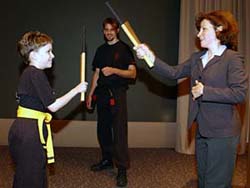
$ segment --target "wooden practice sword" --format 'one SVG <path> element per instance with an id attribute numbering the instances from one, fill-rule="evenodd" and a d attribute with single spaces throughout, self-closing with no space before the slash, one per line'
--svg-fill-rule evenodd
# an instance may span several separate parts
<path id="1" fill-rule="evenodd" d="M 130 40 L 133 44 L 134 46 L 138 46 L 141 42 L 140 41 L 136 35 L 134 31 L 128 21 L 124 21 L 118 16 L 117 12 L 113 9 L 108 1 L 104 3 L 106 4 L 106 5 L 110 10 L 121 26 L 123 30 L 126 34 Z M 153 62 L 151 62 L 149 58 L 146 56 L 144 56 L 144 59 L 149 67 L 152 68 L 153 66 Z"/>

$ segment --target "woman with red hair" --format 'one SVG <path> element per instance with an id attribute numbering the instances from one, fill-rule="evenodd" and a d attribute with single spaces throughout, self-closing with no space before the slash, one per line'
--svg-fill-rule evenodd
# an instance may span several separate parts
<path id="1" fill-rule="evenodd" d="M 147 45 L 142 44 L 135 48 L 138 58 L 143 58 L 146 56 L 154 63 L 153 71 L 169 79 L 178 79 L 186 77 L 190 77 L 190 84 L 191 86 L 188 125 L 190 128 L 193 122 L 197 122 L 198 126 L 196 137 L 196 154 L 198 174 L 198 180 L 199 188 L 231 188 L 231 184 L 235 163 L 241 128 L 241 124 L 239 114 L 236 108 L 237 104 L 244 102 L 247 91 L 247 76 L 242 57 L 237 51 L 237 38 L 238 30 L 237 23 L 231 13 L 226 11 L 213 11 L 199 14 L 196 19 L 196 27 L 198 31 L 196 42 L 200 51 L 192 54 L 190 58 L 183 63 L 176 66 L 170 66 L 161 60 L 151 51 Z"/>

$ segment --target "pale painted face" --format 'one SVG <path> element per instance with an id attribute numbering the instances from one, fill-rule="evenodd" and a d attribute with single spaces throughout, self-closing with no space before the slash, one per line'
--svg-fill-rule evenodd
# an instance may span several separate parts
<path id="1" fill-rule="evenodd" d="M 119 31 L 119 29 L 115 29 L 111 24 L 106 24 L 103 30 L 104 35 L 108 43 L 109 42 L 113 42 L 117 40 L 117 35 Z"/>
<path id="2" fill-rule="evenodd" d="M 36 63 L 40 69 L 44 69 L 53 67 L 52 66 L 52 62 L 54 61 L 52 61 L 55 56 L 54 55 L 52 52 L 52 44 L 49 43 L 44 46 L 39 48 L 39 49 L 35 51 L 36 55 Z"/>
<path id="3" fill-rule="evenodd" d="M 216 34 L 214 27 L 210 22 L 209 20 L 204 19 L 200 24 L 200 30 L 197 35 L 197 36 L 200 40 L 200 44 L 202 48 L 205 48 L 210 49 L 216 44 L 218 44 L 219 40 L 217 39 Z"/>

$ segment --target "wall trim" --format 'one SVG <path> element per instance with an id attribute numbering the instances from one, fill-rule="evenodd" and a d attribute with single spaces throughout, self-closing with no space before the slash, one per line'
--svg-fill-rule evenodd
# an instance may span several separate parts
<path id="1" fill-rule="evenodd" d="M 176 140 L 176 122 L 128 122 L 129 138 L 129 148 L 136 148 L 140 147 L 144 148 L 165 148 L 174 148 Z M 96 134 L 96 121 L 86 121 L 64 120 L 53 120 L 52 125 L 53 136 L 54 142 L 54 146 L 63 147 L 98 147 L 98 144 Z M 8 132 L 11 125 L 14 119 L 0 119 L 0 145 L 8 145 Z"/>

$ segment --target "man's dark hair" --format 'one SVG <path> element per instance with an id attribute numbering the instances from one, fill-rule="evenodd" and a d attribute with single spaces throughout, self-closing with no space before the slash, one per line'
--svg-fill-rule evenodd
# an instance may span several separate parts
<path id="1" fill-rule="evenodd" d="M 119 29 L 119 25 L 118 21 L 114 18 L 109 17 L 104 20 L 102 26 L 103 24 L 103 29 L 104 29 L 106 24 L 108 24 L 112 25 L 115 29 Z"/>

